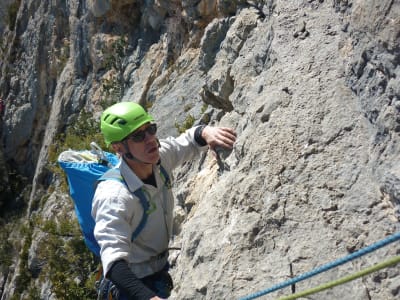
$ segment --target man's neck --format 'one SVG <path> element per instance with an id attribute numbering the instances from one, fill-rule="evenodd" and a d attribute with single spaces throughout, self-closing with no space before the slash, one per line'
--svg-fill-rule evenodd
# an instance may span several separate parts
<path id="1" fill-rule="evenodd" d="M 147 179 L 153 172 L 153 166 L 152 164 L 148 164 L 136 161 L 129 161 L 127 162 L 129 166 L 138 177 L 142 180 Z"/>

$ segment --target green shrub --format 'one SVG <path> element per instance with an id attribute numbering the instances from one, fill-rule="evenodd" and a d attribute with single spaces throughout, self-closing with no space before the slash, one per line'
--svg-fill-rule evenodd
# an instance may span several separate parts
<path id="1" fill-rule="evenodd" d="M 126 50 L 128 45 L 127 36 L 121 36 L 111 43 L 111 49 L 103 49 L 106 69 L 112 71 L 108 74 L 111 74 L 109 78 L 104 78 L 102 81 L 102 94 L 103 98 L 101 102 L 101 105 L 104 109 L 109 106 L 120 101 L 123 96 L 124 92 L 124 68 L 123 63 L 126 56 Z"/>
<path id="2" fill-rule="evenodd" d="M 97 262 L 84 243 L 80 230 L 76 221 L 71 221 L 67 219 L 62 219 L 64 220 L 57 223 L 53 221 L 43 221 L 42 230 L 48 233 L 48 237 L 42 241 L 38 255 L 41 260 L 46 261 L 45 269 L 43 273 L 49 275 L 52 286 L 52 292 L 60 299 L 96 299 L 96 294 L 94 284 L 94 272 L 97 266 Z"/>
<path id="3" fill-rule="evenodd" d="M 8 6 L 6 20 L 8 26 L 11 31 L 13 31 L 15 28 L 16 19 L 17 15 L 21 2 L 21 0 L 16 0 Z"/>
<path id="4" fill-rule="evenodd" d="M 32 241 L 32 236 L 33 230 L 31 224 L 21 225 L 20 234 L 23 245 L 22 250 L 19 257 L 20 258 L 19 263 L 19 268 L 20 272 L 16 279 L 15 284 L 16 290 L 16 294 L 22 294 L 26 290 L 27 290 L 30 284 L 32 277 L 30 272 L 28 268 L 28 263 L 29 249 L 31 245 Z"/>
<path id="5" fill-rule="evenodd" d="M 7 269 L 11 266 L 12 262 L 13 245 L 12 244 L 9 239 L 9 235 L 11 231 L 11 227 L 1 220 L 0 221 L 1 221 L 0 225 L 2 229 L 2 231 L 0 231 L 0 240 L 2 241 L 0 244 L 0 266 Z"/>
<path id="6" fill-rule="evenodd" d="M 184 132 L 188 129 L 192 127 L 195 121 L 195 119 L 193 115 L 191 114 L 189 114 L 185 119 L 182 124 L 175 122 L 175 127 L 177 130 L 179 134 Z"/>
<path id="7" fill-rule="evenodd" d="M 68 191 L 66 178 L 64 173 L 58 164 L 57 161 L 58 156 L 64 151 L 70 149 L 77 149 L 79 150 L 90 149 L 90 142 L 96 142 L 101 148 L 106 149 L 106 146 L 102 135 L 100 131 L 100 126 L 99 121 L 93 119 L 92 113 L 84 111 L 81 111 L 75 123 L 68 127 L 65 133 L 58 135 L 55 139 L 53 144 L 49 148 L 48 153 L 49 157 L 47 167 L 51 172 L 61 180 L 61 191 L 66 192 Z"/>

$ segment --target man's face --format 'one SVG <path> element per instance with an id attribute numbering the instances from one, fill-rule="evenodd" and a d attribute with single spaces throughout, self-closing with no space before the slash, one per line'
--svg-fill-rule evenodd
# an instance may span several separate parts
<path id="1" fill-rule="evenodd" d="M 158 162 L 160 158 L 159 153 L 159 147 L 157 138 L 156 133 L 156 125 L 148 123 L 142 126 L 136 130 L 127 137 L 127 142 L 130 153 L 136 158 L 140 161 L 154 164 Z"/>

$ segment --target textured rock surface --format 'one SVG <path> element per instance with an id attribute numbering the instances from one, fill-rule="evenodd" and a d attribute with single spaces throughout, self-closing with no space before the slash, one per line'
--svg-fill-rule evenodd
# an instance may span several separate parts
<path id="1" fill-rule="evenodd" d="M 175 193 L 177 198 L 177 235 L 172 243 L 182 250 L 172 252 L 175 287 L 172 299 L 220 299 L 237 298 L 268 287 L 367 246 L 399 230 L 400 202 L 400 2 L 387 0 L 305 1 L 262 0 L 258 1 L 74 1 L 30 1 L 21 2 L 14 32 L 4 29 L 0 84 L 0 94 L 5 99 L 6 107 L 1 129 L 4 161 L 32 182 L 28 215 L 39 213 L 49 218 L 57 216 L 57 197 L 66 197 L 55 190 L 44 207 L 37 209 L 41 195 L 56 182 L 45 166 L 48 162 L 48 149 L 55 137 L 74 121 L 78 112 L 85 109 L 99 116 L 102 80 L 120 75 L 123 99 L 151 105 L 150 111 L 160 123 L 160 135 L 176 134 L 175 124 L 182 124 L 190 114 L 199 122 L 232 126 L 238 131 L 238 141 L 232 153 L 227 153 L 224 171 L 209 155 L 176 171 Z M 400 296 L 400 268 L 393 267 L 316 295 L 314 299 L 394 299 Z M 297 292 L 354 272 L 399 253 L 398 243 L 296 285 Z M 128 43 L 117 74 L 107 72 L 107 55 L 114 54 L 111 45 L 123 37 Z M 13 275 L 3 272 L 0 282 L 4 283 L 1 299 L 9 299 L 13 292 Z M 47 284 L 39 283 L 43 298 L 53 299 Z M 265 297 L 272 300 L 293 290 L 287 288 Z M 35 272 L 35 242 L 30 251 L 30 264 Z M 34 237 L 43 239 L 39 231 Z M 1 174 L 7 181 L 10 174 Z"/>

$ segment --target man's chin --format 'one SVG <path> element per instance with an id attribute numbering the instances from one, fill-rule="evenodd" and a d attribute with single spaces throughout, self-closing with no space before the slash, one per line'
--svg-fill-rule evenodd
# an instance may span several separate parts
<path id="1" fill-rule="evenodd" d="M 160 157 L 158 151 L 157 151 L 153 153 L 149 153 L 148 156 L 148 161 L 154 164 L 156 164 L 160 159 Z"/>

